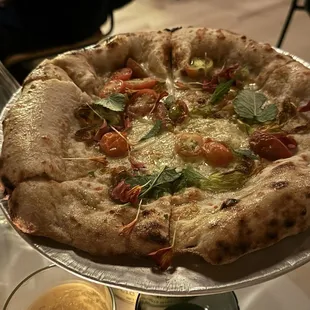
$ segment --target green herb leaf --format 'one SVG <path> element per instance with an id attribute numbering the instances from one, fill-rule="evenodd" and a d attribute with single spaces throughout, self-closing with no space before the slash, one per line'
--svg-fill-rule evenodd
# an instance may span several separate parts
<path id="1" fill-rule="evenodd" d="M 185 188 L 189 187 L 194 186 L 199 188 L 201 185 L 201 180 L 206 179 L 206 178 L 192 167 L 190 166 L 188 166 L 182 170 L 182 176 L 175 182 L 174 187 L 174 192 L 177 192 Z"/>
<path id="2" fill-rule="evenodd" d="M 161 130 L 162 122 L 161 120 L 156 120 L 156 121 L 154 125 L 150 131 L 144 136 L 138 141 L 144 141 L 155 136 L 159 134 Z"/>
<path id="3" fill-rule="evenodd" d="M 251 150 L 247 149 L 237 149 L 232 151 L 238 156 L 247 158 L 253 160 L 258 160 L 259 158 L 258 156 L 254 154 Z"/>
<path id="4" fill-rule="evenodd" d="M 149 175 L 142 175 L 131 177 L 126 179 L 125 182 L 133 187 L 137 185 L 144 186 L 141 192 L 140 197 L 154 198 L 156 199 L 166 193 L 172 193 L 172 188 L 173 182 L 177 180 L 183 174 L 180 172 L 178 172 L 174 169 L 169 169 L 165 166 L 160 172 L 155 174 Z"/>
<path id="5" fill-rule="evenodd" d="M 264 108 L 262 109 L 260 114 L 258 114 L 256 118 L 259 122 L 263 123 L 265 122 L 274 120 L 277 115 L 278 111 L 277 106 L 274 104 L 269 104 Z"/>
<path id="6" fill-rule="evenodd" d="M 229 92 L 230 88 L 232 85 L 234 81 L 235 80 L 229 80 L 229 81 L 221 83 L 218 85 L 217 86 L 209 101 L 212 104 L 214 104 L 219 101 L 222 100 L 225 95 Z"/>
<path id="7" fill-rule="evenodd" d="M 233 190 L 235 190 L 243 186 L 247 180 L 247 176 L 244 174 L 238 171 L 234 170 L 227 172 L 220 173 L 222 172 L 216 172 L 210 175 L 206 180 L 202 180 L 201 183 L 201 188 L 205 190 L 210 190 L 216 192 L 223 192 Z"/>
<path id="8" fill-rule="evenodd" d="M 93 103 L 96 105 L 99 105 L 103 107 L 116 112 L 120 112 L 124 111 L 125 106 L 126 96 L 125 95 L 120 93 L 115 93 L 117 94 L 113 94 L 106 98 L 103 98 Z"/>
<path id="9" fill-rule="evenodd" d="M 154 184 L 154 186 L 158 186 L 167 183 L 171 183 L 175 181 L 177 179 L 182 175 L 182 172 L 175 172 L 177 171 L 173 168 L 171 169 L 165 168 L 161 174 L 159 176 Z"/>
<path id="10" fill-rule="evenodd" d="M 247 89 L 248 90 L 243 90 L 239 92 L 239 93 L 233 101 L 234 109 L 237 114 L 241 117 L 250 120 L 255 120 L 262 123 L 273 120 L 277 115 L 278 110 L 275 104 L 270 104 L 265 107 L 262 107 L 268 98 L 262 93 Z"/>
<path id="11" fill-rule="evenodd" d="M 164 100 L 164 102 L 163 100 L 165 106 L 168 108 L 175 102 L 175 97 L 172 95 L 168 95 Z"/>
<path id="12" fill-rule="evenodd" d="M 108 124 L 113 126 L 116 125 L 120 124 L 121 120 L 121 115 L 117 112 L 103 108 L 103 107 L 98 106 L 98 108 L 96 109 L 98 113 L 102 118 L 106 120 Z"/>

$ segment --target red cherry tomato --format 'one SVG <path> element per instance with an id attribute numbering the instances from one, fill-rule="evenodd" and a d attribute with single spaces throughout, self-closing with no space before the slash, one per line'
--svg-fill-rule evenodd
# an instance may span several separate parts
<path id="1" fill-rule="evenodd" d="M 126 63 L 126 67 L 130 68 L 132 71 L 132 77 L 137 78 L 145 78 L 149 76 L 142 66 L 135 61 L 131 58 L 128 58 L 127 62 Z"/>
<path id="2" fill-rule="evenodd" d="M 211 139 L 206 139 L 203 146 L 203 154 L 206 161 L 206 162 L 212 166 L 217 167 L 227 167 L 229 164 L 233 159 L 233 155 L 229 148 L 228 148 L 223 144 L 219 142 L 210 140 Z"/>
<path id="3" fill-rule="evenodd" d="M 124 92 L 125 88 L 124 82 L 121 80 L 111 80 L 105 84 L 99 93 L 99 97 L 103 98 L 115 93 L 120 93 Z"/>
<path id="4" fill-rule="evenodd" d="M 99 143 L 100 148 L 103 152 L 105 154 L 110 157 L 123 157 L 127 155 L 129 146 L 126 140 L 116 132 L 109 132 L 104 135 L 101 139 Z M 124 132 L 121 134 L 125 137 L 126 137 L 126 133 Z"/>
<path id="5" fill-rule="evenodd" d="M 144 89 L 148 89 L 152 88 L 157 84 L 157 80 L 152 78 L 146 78 L 142 79 L 135 79 L 127 81 L 124 82 L 126 88 L 136 90 Z"/>
<path id="6" fill-rule="evenodd" d="M 118 70 L 112 74 L 111 79 L 112 80 L 121 80 L 126 81 L 130 79 L 133 73 L 131 68 L 123 68 L 119 70 Z"/>
<path id="7" fill-rule="evenodd" d="M 251 150 L 261 157 L 266 159 L 272 161 L 279 159 L 288 158 L 294 154 L 289 150 L 297 147 L 296 141 L 292 138 L 286 137 L 288 138 L 280 137 L 278 138 L 274 135 L 264 132 L 257 131 L 252 134 L 249 142 Z M 288 142 L 288 145 L 284 144 Z"/>
<path id="8" fill-rule="evenodd" d="M 183 157 L 189 158 L 193 158 L 198 157 L 201 155 L 203 142 L 203 138 L 199 134 L 191 133 L 178 134 L 175 146 L 175 150 L 177 154 Z"/>
<path id="9" fill-rule="evenodd" d="M 129 103 L 127 107 L 127 112 L 130 117 L 134 118 L 140 116 L 145 116 L 149 114 L 153 108 L 155 104 L 158 97 L 158 95 L 154 90 L 148 89 L 143 89 L 138 91 L 131 97 L 131 98 Z"/>

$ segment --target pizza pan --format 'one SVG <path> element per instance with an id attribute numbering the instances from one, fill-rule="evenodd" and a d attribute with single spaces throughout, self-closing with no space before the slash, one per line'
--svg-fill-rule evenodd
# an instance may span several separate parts
<path id="1" fill-rule="evenodd" d="M 26 235 L 17 230 L 18 234 L 32 247 L 55 264 L 80 277 L 110 286 L 149 294 L 167 296 L 193 296 L 222 293 L 264 282 L 284 274 L 297 268 L 310 261 L 310 230 L 296 236 L 287 238 L 271 247 L 246 255 L 233 263 L 221 266 L 212 266 L 199 257 L 189 255 L 176 257 L 170 270 L 160 274 L 154 268 L 153 262 L 147 259 L 122 256 L 95 258 L 70 247 L 54 242 L 48 239 Z M 1 123 L 9 106 L 13 103 L 16 97 L 16 93 L 3 110 L 0 119 Z M 1 207 L 8 220 L 7 203 L 2 201 Z M 309 64 L 293 56 L 298 61 L 310 68 Z M 4 135 L 1 130 L 0 139 Z M 285 52 L 278 50 L 281 54 Z"/>

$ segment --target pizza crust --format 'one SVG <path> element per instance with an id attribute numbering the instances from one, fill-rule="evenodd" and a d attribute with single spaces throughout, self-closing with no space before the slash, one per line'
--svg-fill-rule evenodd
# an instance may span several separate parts
<path id="1" fill-rule="evenodd" d="M 63 160 L 69 156 L 70 148 L 74 147 L 75 151 L 75 157 L 87 157 L 90 153 L 93 157 L 95 154 L 94 150 L 88 150 L 84 143 L 74 141 L 74 133 L 79 127 L 78 121 L 74 117 L 74 110 L 82 104 L 86 102 L 91 102 L 90 97 L 81 91 L 76 85 L 71 82 L 53 79 L 44 81 L 39 80 L 31 82 L 24 87 L 19 97 L 13 107 L 9 111 L 3 124 L 4 132 L 4 139 L 1 158 L 2 162 L 1 176 L 6 179 L 14 186 L 28 179 L 36 177 L 43 177 L 61 182 L 67 180 L 80 178 L 99 165 L 87 160 L 82 166 L 78 162 Z"/>
<path id="2" fill-rule="evenodd" d="M 284 160 L 278 161 L 265 168 L 262 173 L 251 179 L 246 187 L 237 192 L 226 193 L 216 197 L 222 201 L 228 198 L 241 199 L 237 205 L 221 210 L 211 211 L 198 202 L 190 202 L 185 204 L 173 206 L 171 230 L 176 229 L 176 235 L 175 250 L 180 253 L 188 252 L 198 254 L 211 264 L 222 264 L 232 262 L 245 254 L 274 244 L 287 236 L 291 236 L 306 230 L 310 224 L 310 191 L 309 168 L 310 152 Z M 192 216 L 188 216 L 187 211 L 199 203 L 200 206 Z M 208 195 L 203 200 L 204 204 L 208 201 L 216 201 L 212 195 Z"/>
<path id="3" fill-rule="evenodd" d="M 171 209 L 170 203 L 165 199 L 160 199 L 154 203 L 143 206 L 137 223 L 131 234 L 124 236 L 120 234 L 122 227 L 134 220 L 138 209 L 115 204 L 108 199 L 108 186 L 94 180 L 85 178 L 80 180 L 59 182 L 40 179 L 22 182 L 15 189 L 9 202 L 9 210 L 12 221 L 23 232 L 35 235 L 48 237 L 62 243 L 70 245 L 95 255 L 108 255 L 127 254 L 146 255 L 152 251 L 169 244 L 169 220 Z"/>

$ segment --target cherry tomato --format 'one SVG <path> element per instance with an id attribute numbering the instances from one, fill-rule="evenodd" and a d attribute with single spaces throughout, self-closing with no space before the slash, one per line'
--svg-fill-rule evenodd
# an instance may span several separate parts
<path id="1" fill-rule="evenodd" d="M 105 154 L 110 157 L 123 157 L 127 155 L 128 153 L 128 144 L 126 140 L 117 133 L 115 132 L 110 132 L 108 133 L 104 134 L 99 143 L 100 148 L 104 153 Z M 123 132 L 122 134 L 125 138 L 127 134 Z"/>
<path id="2" fill-rule="evenodd" d="M 111 79 L 112 80 L 121 80 L 126 81 L 130 79 L 133 73 L 131 68 L 123 68 L 119 70 L 118 70 L 112 74 Z"/>
<path id="3" fill-rule="evenodd" d="M 182 133 L 184 134 L 180 134 L 177 136 L 177 140 L 175 146 L 175 150 L 177 154 L 183 157 L 189 158 L 193 158 L 198 157 L 202 154 L 203 138 L 199 134 L 189 133 Z"/>
<path id="4" fill-rule="evenodd" d="M 128 81 L 125 82 L 125 87 L 129 89 L 139 90 L 142 89 L 148 89 L 152 88 L 157 84 L 157 80 L 152 78 L 145 78 L 143 79 L 135 79 Z"/>
<path id="5" fill-rule="evenodd" d="M 137 78 L 145 78 L 149 76 L 142 66 L 135 61 L 131 58 L 128 58 L 126 65 L 126 67 L 130 68 L 132 71 L 132 77 Z"/>
<path id="6" fill-rule="evenodd" d="M 187 117 L 189 113 L 189 112 L 188 108 L 185 102 L 181 100 L 178 100 L 170 106 L 169 111 L 169 118 L 175 123 L 182 123 Z"/>
<path id="7" fill-rule="evenodd" d="M 281 136 L 281 140 L 275 136 L 269 133 L 256 131 L 252 135 L 249 142 L 251 150 L 261 157 L 271 161 L 284 158 L 288 158 L 293 155 L 289 148 L 292 149 L 297 147 L 297 143 L 293 138 L 289 139 L 285 139 Z M 284 144 L 288 142 L 288 145 Z"/>
<path id="8" fill-rule="evenodd" d="M 215 141 L 212 141 L 211 139 L 207 139 L 204 141 L 203 148 L 203 154 L 206 161 L 206 162 L 212 166 L 217 167 L 227 167 L 229 163 L 233 160 L 233 155 L 229 148 L 228 148 L 223 144 L 219 142 Z"/>
<path id="9" fill-rule="evenodd" d="M 154 90 L 148 89 L 142 89 L 135 93 L 131 98 L 127 108 L 127 112 L 130 117 L 145 116 L 149 114 L 152 110 L 155 104 L 158 97 L 158 95 Z"/>
<path id="10" fill-rule="evenodd" d="M 121 93 L 125 90 L 125 86 L 123 81 L 121 80 L 111 80 L 105 84 L 101 90 L 99 94 L 99 97 L 103 98 L 115 93 Z"/>

